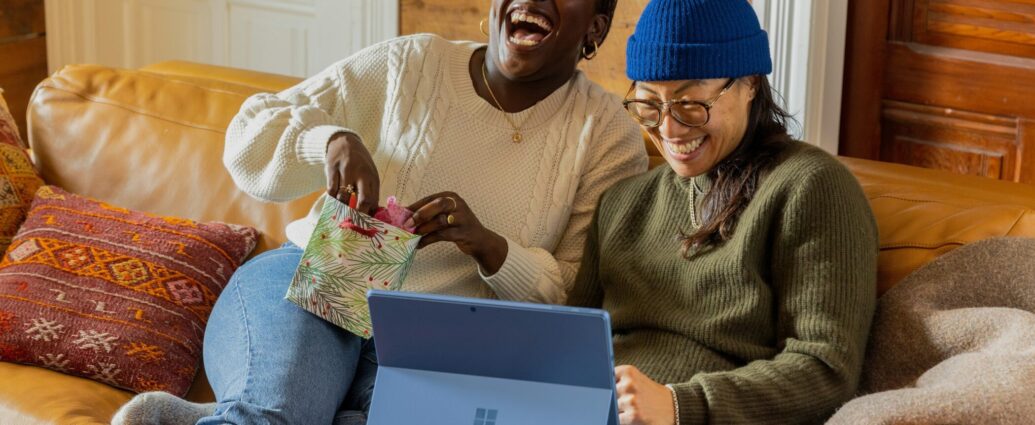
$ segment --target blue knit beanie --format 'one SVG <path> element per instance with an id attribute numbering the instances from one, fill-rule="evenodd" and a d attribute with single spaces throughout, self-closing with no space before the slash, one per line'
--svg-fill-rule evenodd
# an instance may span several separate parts
<path id="1" fill-rule="evenodd" d="M 767 33 L 762 30 L 755 12 L 747 0 L 652 0 L 645 9 L 627 46 L 627 76 L 633 81 L 656 81 L 736 78 L 751 75 L 766 75 L 773 72 Z"/>

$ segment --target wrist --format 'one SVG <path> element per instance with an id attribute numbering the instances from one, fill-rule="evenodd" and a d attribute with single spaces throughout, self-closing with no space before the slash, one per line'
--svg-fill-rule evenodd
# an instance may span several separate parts
<path id="1" fill-rule="evenodd" d="M 362 142 L 360 138 L 355 133 L 344 131 L 339 131 L 331 136 L 327 144 L 327 149 L 330 150 L 331 145 L 337 143 L 342 143 L 346 145 L 350 149 L 358 145 L 362 146 Z"/>
<path id="2" fill-rule="evenodd" d="M 488 243 L 484 244 L 482 248 L 475 252 L 473 256 L 481 268 L 483 273 L 489 276 L 496 274 L 500 269 L 504 263 L 507 257 L 509 248 L 507 239 L 491 231 L 487 231 L 487 237 Z"/>
<path id="3" fill-rule="evenodd" d="M 299 137 L 296 147 L 296 154 L 301 162 L 309 164 L 324 164 L 329 156 L 329 150 L 332 144 L 331 142 L 342 133 L 348 132 L 348 129 L 342 127 L 331 125 L 319 125 L 305 130 Z"/>

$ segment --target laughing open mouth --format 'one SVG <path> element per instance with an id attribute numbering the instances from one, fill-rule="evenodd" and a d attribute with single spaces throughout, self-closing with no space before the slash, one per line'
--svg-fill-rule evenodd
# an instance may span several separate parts
<path id="1" fill-rule="evenodd" d="M 539 45 L 542 41 L 552 33 L 553 25 L 547 17 L 527 10 L 518 9 L 513 11 L 509 16 L 509 41 L 514 44 L 520 46 L 531 47 Z"/>

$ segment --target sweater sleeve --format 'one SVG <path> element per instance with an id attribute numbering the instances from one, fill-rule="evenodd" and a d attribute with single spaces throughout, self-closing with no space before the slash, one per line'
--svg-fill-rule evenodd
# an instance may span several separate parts
<path id="1" fill-rule="evenodd" d="M 856 392 L 876 297 L 875 293 L 878 244 L 876 225 L 868 203 L 857 182 L 847 170 L 837 164 L 806 173 L 789 193 L 774 234 L 769 268 L 778 309 L 777 330 L 782 350 L 773 359 L 752 362 L 743 367 L 728 371 L 697 374 L 688 382 L 673 385 L 677 395 L 681 424 L 725 423 L 736 424 L 759 423 L 820 423 Z"/>
<path id="2" fill-rule="evenodd" d="M 376 120 L 380 118 L 387 76 L 387 43 L 379 43 L 335 64 L 299 84 L 280 93 L 259 93 L 247 99 L 228 127 L 223 162 L 238 187 L 253 197 L 267 201 L 289 201 L 316 191 L 327 185 L 324 167 L 327 144 L 333 135 L 343 132 L 357 133 L 350 124 L 349 117 Z M 364 138 L 367 148 L 373 151 L 372 141 Z M 370 97 L 382 97 L 382 103 Z"/>
<path id="3" fill-rule="evenodd" d="M 573 203 L 570 218 L 556 249 L 552 252 L 538 247 L 525 247 L 508 238 L 509 247 L 508 256 L 499 271 L 491 276 L 481 276 L 501 299 L 557 304 L 563 304 L 572 285 L 581 262 L 587 229 L 592 219 L 598 199 L 604 191 L 621 179 L 645 172 L 648 164 L 647 154 L 639 127 L 618 107 L 602 118 L 608 123 L 597 139 L 586 169 L 581 177 Z"/>
<path id="4" fill-rule="evenodd" d="M 566 302 L 568 306 L 594 308 L 601 308 L 603 303 L 603 290 L 599 278 L 599 230 L 600 210 L 605 204 L 602 196 L 587 232 L 581 263 L 572 288 Z"/>

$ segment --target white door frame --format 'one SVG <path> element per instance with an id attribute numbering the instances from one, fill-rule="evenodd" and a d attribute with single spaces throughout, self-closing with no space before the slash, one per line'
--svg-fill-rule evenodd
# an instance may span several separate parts
<path id="1" fill-rule="evenodd" d="M 775 69 L 770 81 L 785 100 L 785 106 L 799 123 L 801 127 L 792 131 L 797 138 L 816 145 L 833 154 L 838 152 L 847 20 L 848 0 L 754 0 L 753 4 L 760 17 L 763 26 L 769 33 Z"/>

